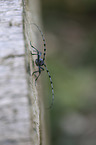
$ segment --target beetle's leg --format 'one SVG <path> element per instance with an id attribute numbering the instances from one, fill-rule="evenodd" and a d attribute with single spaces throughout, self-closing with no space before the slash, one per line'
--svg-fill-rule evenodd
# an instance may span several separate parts
<path id="1" fill-rule="evenodd" d="M 43 70 L 41 71 L 44 71 L 44 68 L 43 67 L 39 67 Z"/>
<path id="2" fill-rule="evenodd" d="M 36 73 L 40 71 L 34 71 L 32 74 L 32 76 Z"/>
<path id="3" fill-rule="evenodd" d="M 41 69 L 39 65 L 38 67 L 39 67 L 38 73 L 39 71 L 39 74 L 35 80 L 35 85 L 36 87 L 36 82 L 39 77 L 41 73 Z"/>
<path id="4" fill-rule="evenodd" d="M 31 44 L 31 40 L 30 43 L 31 47 L 37 51 L 38 53 L 38 50 Z"/>
<path id="5" fill-rule="evenodd" d="M 36 53 L 37 54 L 33 54 L 30 50 L 31 55 L 39 55 Z"/>

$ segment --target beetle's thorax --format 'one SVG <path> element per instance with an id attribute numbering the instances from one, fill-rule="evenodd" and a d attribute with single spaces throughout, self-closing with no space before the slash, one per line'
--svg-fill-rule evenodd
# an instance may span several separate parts
<path id="1" fill-rule="evenodd" d="M 38 58 L 40 59 L 36 59 L 35 62 L 37 66 L 43 66 L 44 64 L 44 62 L 42 58 Z"/>

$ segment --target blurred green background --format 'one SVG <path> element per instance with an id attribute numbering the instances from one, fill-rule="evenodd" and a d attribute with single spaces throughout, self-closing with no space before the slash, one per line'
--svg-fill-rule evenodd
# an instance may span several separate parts
<path id="1" fill-rule="evenodd" d="M 96 0 L 42 0 L 42 11 L 44 27 L 47 44 L 47 56 L 46 60 L 48 68 L 52 77 L 53 82 L 54 86 L 55 98 L 53 109 L 50 111 L 51 137 L 51 145 L 96 145 L 96 86 Z M 50 97 L 51 102 L 51 89 L 49 79 L 43 72 L 44 84 L 46 100 Z"/>

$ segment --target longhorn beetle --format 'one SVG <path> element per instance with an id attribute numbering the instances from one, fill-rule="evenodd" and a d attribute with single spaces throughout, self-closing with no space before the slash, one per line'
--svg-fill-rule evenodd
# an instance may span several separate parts
<path id="1" fill-rule="evenodd" d="M 37 55 L 37 60 L 36 58 L 35 63 L 38 67 L 38 70 L 33 72 L 32 75 L 33 76 L 34 74 L 35 78 L 36 76 L 35 83 L 36 86 L 36 82 L 39 77 L 41 73 L 41 71 L 44 71 L 43 65 L 44 66 L 48 74 L 50 80 L 52 91 L 52 100 L 51 104 L 49 108 L 52 108 L 54 100 L 54 95 L 53 84 L 50 73 L 49 72 L 46 66 L 45 61 L 46 50 L 46 46 L 45 39 L 42 32 L 38 26 L 34 23 L 31 24 L 35 25 L 41 34 L 43 41 L 44 45 L 44 49 L 43 58 L 41 58 L 42 53 L 36 48 L 31 44 L 31 40 L 30 43 L 30 45 L 34 50 L 36 53 L 32 53 L 31 51 L 29 52 L 33 55 Z M 39 74 L 37 77 L 36 73 L 39 72 Z"/>

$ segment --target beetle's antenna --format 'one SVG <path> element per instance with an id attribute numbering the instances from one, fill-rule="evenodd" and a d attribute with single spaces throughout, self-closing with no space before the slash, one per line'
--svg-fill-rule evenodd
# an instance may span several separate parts
<path id="1" fill-rule="evenodd" d="M 54 101 L 54 93 L 53 84 L 50 73 L 49 72 L 45 64 L 44 65 L 46 70 L 48 74 L 50 80 L 52 91 L 52 101 L 50 106 L 49 109 L 51 109 L 53 105 Z"/>
<path id="2" fill-rule="evenodd" d="M 43 43 L 44 47 L 44 51 L 43 58 L 43 62 L 45 60 L 46 50 L 46 44 L 45 39 L 43 33 L 39 27 L 39 26 L 34 23 L 31 24 L 35 25 L 41 34 L 43 41 L 44 45 Z"/>

